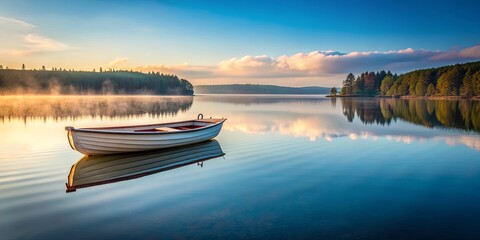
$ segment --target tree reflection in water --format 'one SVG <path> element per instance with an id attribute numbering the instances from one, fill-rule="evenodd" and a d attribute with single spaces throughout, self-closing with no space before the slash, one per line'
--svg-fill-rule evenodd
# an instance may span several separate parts
<path id="1" fill-rule="evenodd" d="M 472 100 L 438 100 L 416 99 L 410 99 L 364 98 L 341 98 L 343 113 L 350 123 L 357 116 L 364 124 L 370 124 L 389 125 L 393 119 L 395 121 L 398 119 L 431 128 L 438 127 L 463 129 L 480 132 L 480 102 Z"/>
<path id="2" fill-rule="evenodd" d="M 193 97 L 183 97 L 145 96 L 141 97 L 137 96 L 132 97 L 128 96 L 82 96 L 74 97 L 70 96 L 42 97 L 37 96 L 25 97 L 20 97 L 0 97 L 0 118 L 4 121 L 7 119 L 22 119 L 26 121 L 29 119 L 44 118 L 42 119 L 53 118 L 54 120 L 69 119 L 74 119 L 87 116 L 104 118 L 125 117 L 137 116 L 147 114 L 157 117 L 170 116 L 175 116 L 179 111 L 186 112 L 192 105 Z"/>

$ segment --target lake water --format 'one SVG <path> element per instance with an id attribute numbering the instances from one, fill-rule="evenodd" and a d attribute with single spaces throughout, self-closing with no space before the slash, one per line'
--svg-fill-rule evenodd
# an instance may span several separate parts
<path id="1" fill-rule="evenodd" d="M 150 238 L 181 239 L 187 238 L 202 239 L 229 238 L 286 239 L 309 238 L 338 239 L 478 239 L 480 233 L 480 102 L 435 100 L 367 99 L 331 99 L 320 96 L 276 96 L 207 95 L 191 97 L 0 97 L 0 239 L 84 239 L 95 238 L 126 239 Z M 67 193 L 65 185 L 72 166 L 84 156 L 71 150 L 63 126 L 88 127 L 152 123 L 196 118 L 199 113 L 208 116 L 228 118 L 214 146 L 223 156 L 133 179 L 83 188 Z"/>

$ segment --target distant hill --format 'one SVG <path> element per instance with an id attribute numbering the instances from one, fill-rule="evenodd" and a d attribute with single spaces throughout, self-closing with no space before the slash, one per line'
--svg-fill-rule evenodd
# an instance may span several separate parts
<path id="1" fill-rule="evenodd" d="M 83 71 L 31 70 L 0 69 L 0 95 L 25 94 L 58 94 L 62 95 L 83 94 L 140 94 L 163 95 L 193 95 L 193 87 L 191 83 L 185 79 L 181 79 L 174 75 L 166 75 L 158 73 L 151 73 L 147 74 L 139 72 L 125 71 L 114 71 L 92 72 Z"/>
<path id="2" fill-rule="evenodd" d="M 200 85 L 194 86 L 195 92 L 197 94 L 329 94 L 331 89 L 330 88 L 322 87 L 308 86 L 310 87 L 290 87 L 270 85 L 264 85 L 242 84 L 232 84 L 230 85 Z"/>

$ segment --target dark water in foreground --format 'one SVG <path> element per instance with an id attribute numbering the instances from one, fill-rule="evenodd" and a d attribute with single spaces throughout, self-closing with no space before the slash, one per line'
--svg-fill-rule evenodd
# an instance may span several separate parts
<path id="1" fill-rule="evenodd" d="M 198 96 L 192 97 L 34 97 L 23 98 L 0 97 L 0 238 L 5 239 L 178 238 L 210 239 L 215 238 L 257 238 L 290 239 L 300 238 L 347 239 L 478 239 L 480 233 L 480 102 L 383 99 L 328 99 L 323 97 L 285 96 Z M 224 152 L 223 156 L 129 180 L 83 188 L 67 194 L 65 186 L 71 166 L 83 157 L 69 148 L 63 128 L 66 124 L 78 127 L 138 124 L 195 118 L 199 114 L 228 118 L 211 151 Z M 104 162 L 100 158 L 101 167 L 93 167 L 92 172 L 108 169 L 117 166 L 112 159 Z M 149 161 L 155 157 L 172 154 L 151 153 L 139 157 L 141 161 Z M 196 146 L 202 150 L 188 148 L 179 152 L 202 155 L 206 148 Z"/>

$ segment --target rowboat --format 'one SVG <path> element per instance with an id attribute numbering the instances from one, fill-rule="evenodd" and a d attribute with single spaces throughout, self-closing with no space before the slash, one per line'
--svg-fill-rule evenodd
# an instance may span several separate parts
<path id="1" fill-rule="evenodd" d="M 212 139 L 218 135 L 222 127 L 223 123 L 226 119 L 222 118 L 214 118 L 204 119 L 202 114 L 199 114 L 196 120 L 192 120 L 157 124 L 114 127 L 88 128 L 75 128 L 71 126 L 66 127 L 68 141 L 72 149 L 77 151 L 86 155 L 97 155 L 144 151 L 181 146 L 200 142 Z"/>
<path id="2" fill-rule="evenodd" d="M 72 192 L 79 188 L 89 187 L 133 179 L 177 168 L 196 163 L 203 167 L 204 161 L 219 157 L 225 154 L 216 140 L 212 140 L 204 142 L 175 148 L 171 148 L 151 151 L 119 154 L 90 156 L 84 156 L 73 165 L 68 176 L 68 181 L 66 184 L 66 192 Z"/>

